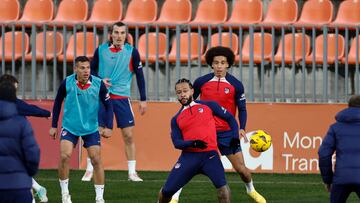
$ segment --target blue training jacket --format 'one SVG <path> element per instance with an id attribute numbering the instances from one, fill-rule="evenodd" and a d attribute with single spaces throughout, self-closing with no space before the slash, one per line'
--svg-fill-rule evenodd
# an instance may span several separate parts
<path id="1" fill-rule="evenodd" d="M 337 122 L 331 125 L 318 151 L 320 172 L 324 183 L 331 184 L 360 184 L 360 144 L 360 108 L 350 107 L 339 112 L 335 118 Z M 336 157 L 335 172 L 332 171 L 332 155 L 336 150 Z"/>
<path id="2" fill-rule="evenodd" d="M 6 101 L 0 100 L 0 175 L 0 190 L 9 189 L 30 189 L 32 185 L 32 177 L 37 173 L 40 160 L 40 150 L 38 144 L 36 143 L 32 128 L 30 124 L 24 116 L 18 115 L 16 104 Z"/>

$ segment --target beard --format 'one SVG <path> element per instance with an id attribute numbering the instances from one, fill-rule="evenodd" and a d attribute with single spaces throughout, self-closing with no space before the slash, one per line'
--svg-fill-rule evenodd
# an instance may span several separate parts
<path id="1" fill-rule="evenodd" d="M 191 95 L 185 104 L 184 104 L 180 101 L 182 101 L 182 99 L 178 99 L 178 100 L 182 105 L 183 106 L 188 106 L 193 100 L 192 96 Z"/>

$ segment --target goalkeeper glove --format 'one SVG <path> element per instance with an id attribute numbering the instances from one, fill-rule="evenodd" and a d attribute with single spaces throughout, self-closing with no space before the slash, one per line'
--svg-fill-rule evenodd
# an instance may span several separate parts
<path id="1" fill-rule="evenodd" d="M 207 148 L 207 143 L 201 140 L 194 140 L 192 144 L 192 147 L 195 148 L 203 149 Z"/>
<path id="2" fill-rule="evenodd" d="M 233 150 L 233 154 L 235 154 L 236 150 L 240 147 L 240 139 L 238 138 L 232 138 L 230 144 L 231 149 Z"/>

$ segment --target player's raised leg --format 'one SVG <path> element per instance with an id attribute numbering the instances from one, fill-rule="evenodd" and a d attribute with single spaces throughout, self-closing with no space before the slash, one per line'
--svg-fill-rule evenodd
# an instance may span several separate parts
<path id="1" fill-rule="evenodd" d="M 239 151 L 234 154 L 230 154 L 226 155 L 229 160 L 237 173 L 238 173 L 245 184 L 246 190 L 248 195 L 257 203 L 266 203 L 266 202 L 265 198 L 256 191 L 253 184 L 251 173 L 247 167 L 245 165 L 243 155 L 241 151 Z"/>

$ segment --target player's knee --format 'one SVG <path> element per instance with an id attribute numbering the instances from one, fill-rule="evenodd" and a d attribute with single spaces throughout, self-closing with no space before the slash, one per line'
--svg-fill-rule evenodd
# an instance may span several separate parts
<path id="1" fill-rule="evenodd" d="M 71 154 L 63 152 L 60 154 L 60 158 L 62 162 L 68 162 L 70 160 L 71 156 Z"/>
<path id="2" fill-rule="evenodd" d="M 132 144 L 133 143 L 133 139 L 132 135 L 128 134 L 126 135 L 124 135 L 124 140 L 125 144 Z"/>
<path id="3" fill-rule="evenodd" d="M 101 163 L 101 159 L 100 155 L 95 155 L 91 157 L 90 157 L 92 165 L 94 166 L 92 167 L 96 167 L 100 165 Z"/>
<path id="4" fill-rule="evenodd" d="M 217 191 L 218 199 L 222 201 L 219 202 L 227 202 L 223 200 L 230 200 L 230 190 L 228 186 L 226 185 L 224 186 L 223 186 L 217 189 Z"/>

